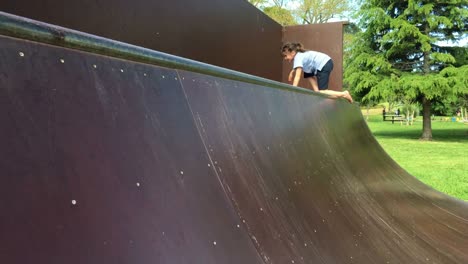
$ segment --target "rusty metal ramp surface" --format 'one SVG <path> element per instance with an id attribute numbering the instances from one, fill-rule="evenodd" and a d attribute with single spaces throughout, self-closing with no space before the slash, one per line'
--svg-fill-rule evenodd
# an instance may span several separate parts
<path id="1" fill-rule="evenodd" d="M 421 183 L 398 166 L 378 144 L 370 132 L 357 106 L 284 85 L 209 67 L 180 67 L 175 57 L 167 57 L 160 66 L 91 53 L 70 42 L 78 33 L 21 20 L 13 32 L 3 29 L 0 39 L 0 263 L 16 264 L 199 263 L 468 263 L 468 204 L 440 193 Z M 3 22 L 12 17 L 2 14 Z M 33 34 L 26 32 L 36 26 Z M 81 50 L 66 48 L 74 45 Z"/>

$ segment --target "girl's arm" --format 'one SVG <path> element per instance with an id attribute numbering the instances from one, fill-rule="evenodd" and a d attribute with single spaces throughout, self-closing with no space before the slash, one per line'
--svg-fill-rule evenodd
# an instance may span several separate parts
<path id="1" fill-rule="evenodd" d="M 289 74 L 288 79 L 289 82 L 292 82 L 293 80 L 295 69 L 292 69 Z"/>
<path id="2" fill-rule="evenodd" d="M 294 76 L 293 86 L 298 86 L 300 79 L 303 73 L 303 69 L 300 67 L 299 67 L 295 69 L 295 78 Z"/>

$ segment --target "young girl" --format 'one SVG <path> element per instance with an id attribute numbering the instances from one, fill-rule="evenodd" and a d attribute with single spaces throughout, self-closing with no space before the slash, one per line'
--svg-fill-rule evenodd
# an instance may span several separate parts
<path id="1" fill-rule="evenodd" d="M 281 49 L 284 59 L 289 62 L 293 61 L 293 69 L 290 73 L 288 78 L 289 82 L 293 81 L 293 86 L 298 86 L 302 73 L 304 78 L 308 79 L 312 86 L 313 90 L 327 94 L 334 98 L 344 98 L 351 103 L 354 101 L 348 91 L 339 92 L 339 91 L 328 90 L 329 77 L 333 68 L 333 61 L 329 56 L 323 53 L 314 51 L 308 51 L 303 48 L 302 44 L 298 43 L 287 43 Z"/>

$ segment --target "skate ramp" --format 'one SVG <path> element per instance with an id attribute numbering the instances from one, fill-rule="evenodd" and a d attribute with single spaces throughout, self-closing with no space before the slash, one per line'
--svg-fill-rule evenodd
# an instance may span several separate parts
<path id="1" fill-rule="evenodd" d="M 2 175 L 0 179 L 0 234 L 0 263 L 31 263 L 89 263 L 325 263 L 468 263 L 468 204 L 440 193 L 421 183 L 398 166 L 377 143 L 367 127 L 358 107 L 343 100 L 333 100 L 309 91 L 251 76 L 28 20 L 15 21 L 3 15 L 0 42 L 0 166 Z"/>

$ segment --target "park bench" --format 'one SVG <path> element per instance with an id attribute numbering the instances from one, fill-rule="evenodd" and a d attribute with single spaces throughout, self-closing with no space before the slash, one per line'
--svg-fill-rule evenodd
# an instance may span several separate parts
<path id="1" fill-rule="evenodd" d="M 393 125 L 395 121 L 399 121 L 402 122 L 406 120 L 404 116 L 400 115 L 390 115 L 387 114 L 383 115 L 383 121 L 391 121 Z"/>

